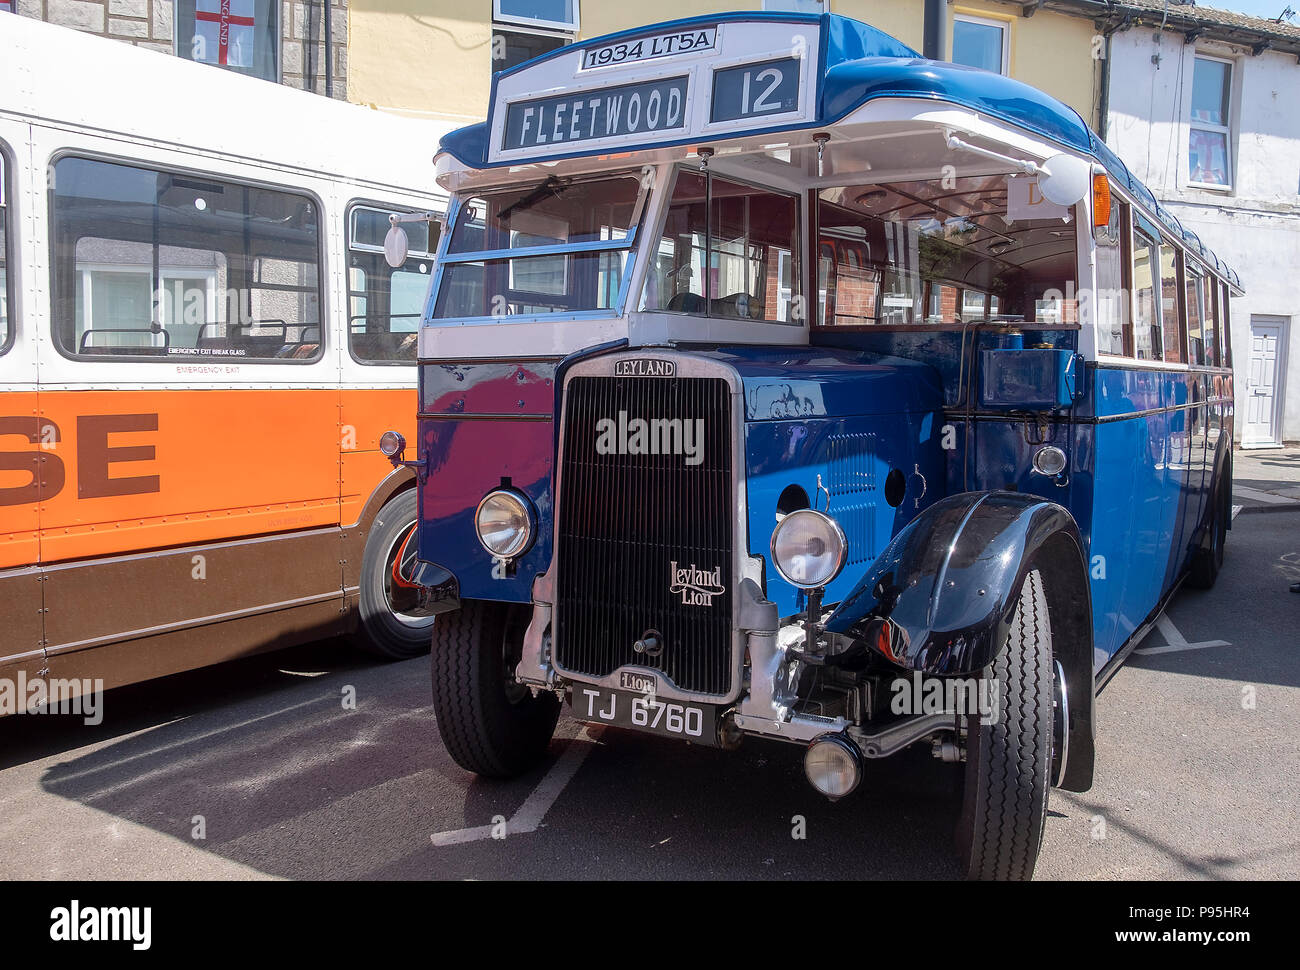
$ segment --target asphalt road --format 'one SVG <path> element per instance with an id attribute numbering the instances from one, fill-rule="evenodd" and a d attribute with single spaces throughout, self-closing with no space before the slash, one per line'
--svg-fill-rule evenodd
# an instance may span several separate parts
<path id="1" fill-rule="evenodd" d="M 378 665 L 331 641 L 109 693 L 103 723 L 93 727 L 72 716 L 19 716 L 0 720 L 0 874 L 3 878 L 629 878 L 674 879 L 946 878 L 957 874 L 949 850 L 955 814 L 955 771 L 919 751 L 871 765 L 858 793 L 832 806 L 806 786 L 797 747 L 753 741 L 731 754 L 613 730 L 595 734 L 564 716 L 549 763 L 511 784 L 480 781 L 459 770 L 440 747 L 429 703 L 427 659 Z M 1181 592 L 1168 613 L 1173 623 L 1154 633 L 1099 697 L 1099 766 L 1095 787 L 1085 795 L 1053 792 L 1038 879 L 1300 877 L 1300 770 L 1300 596 L 1286 590 L 1300 575 L 1300 510 L 1240 515 L 1229 538 L 1228 561 L 1213 592 Z M 799 816 L 805 838 L 793 838 Z"/>

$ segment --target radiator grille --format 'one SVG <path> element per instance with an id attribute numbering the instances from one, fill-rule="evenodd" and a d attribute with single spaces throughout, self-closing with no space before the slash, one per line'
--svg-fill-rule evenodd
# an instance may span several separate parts
<path id="1" fill-rule="evenodd" d="M 732 481 L 730 395 L 727 381 L 714 378 L 578 377 L 568 381 L 564 401 L 563 452 L 558 498 L 557 583 L 554 647 L 558 667 L 576 674 L 604 677 L 627 663 L 659 669 L 682 690 L 721 696 L 731 689 L 731 571 L 735 507 Z M 634 652 L 633 644 L 651 629 L 663 634 L 664 650 L 657 658 Z M 638 421 L 646 422 L 647 433 L 637 440 Z M 682 453 L 691 444 L 693 454 L 671 453 L 674 441 Z M 656 442 L 660 453 L 630 453 L 651 449 Z"/>

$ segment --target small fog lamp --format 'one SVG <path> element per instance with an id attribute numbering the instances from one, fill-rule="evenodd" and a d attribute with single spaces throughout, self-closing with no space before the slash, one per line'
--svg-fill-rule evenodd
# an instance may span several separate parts
<path id="1" fill-rule="evenodd" d="M 804 761 L 805 773 L 810 784 L 819 792 L 832 800 L 836 800 L 850 794 L 858 785 L 861 775 L 861 761 L 859 753 L 851 741 L 838 734 L 825 734 L 815 739 L 807 749 Z"/>
<path id="2" fill-rule="evenodd" d="M 391 459 L 403 453 L 405 449 L 405 438 L 399 433 L 391 430 L 383 433 L 379 440 L 379 449 L 383 455 Z"/>
<path id="3" fill-rule="evenodd" d="M 1066 469 L 1067 459 L 1063 450 L 1055 446 L 1048 445 L 1035 452 L 1032 458 L 1032 463 L 1036 472 L 1048 477 L 1057 477 Z"/>

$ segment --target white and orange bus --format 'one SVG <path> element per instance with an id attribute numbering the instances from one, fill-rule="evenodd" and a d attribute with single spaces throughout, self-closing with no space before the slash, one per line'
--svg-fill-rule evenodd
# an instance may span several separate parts
<path id="1" fill-rule="evenodd" d="M 326 636 L 349 634 L 378 654 L 401 658 L 428 649 L 430 620 L 411 611 L 400 564 L 415 517 L 414 470 L 392 467 L 376 446 L 384 429 L 410 426 L 415 412 L 415 343 L 439 225 L 434 218 L 407 223 L 411 255 L 396 269 L 385 263 L 383 241 L 391 213 L 436 214 L 445 202 L 434 192 L 431 157 L 442 127 L 345 104 L 22 18 L 9 17 L 0 36 L 4 81 L 0 94 L 0 678 L 77 678 L 111 687 Z"/>

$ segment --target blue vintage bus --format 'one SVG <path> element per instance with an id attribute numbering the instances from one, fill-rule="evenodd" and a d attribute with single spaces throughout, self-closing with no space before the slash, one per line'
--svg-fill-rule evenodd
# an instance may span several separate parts
<path id="1" fill-rule="evenodd" d="M 807 780 L 833 800 L 853 792 L 867 762 L 921 743 L 963 781 L 956 849 L 971 878 L 1028 878 L 1038 856 L 1050 787 L 1087 791 L 1093 778 L 1096 695 L 1183 583 L 1213 584 L 1230 524 L 1232 382 L 1228 311 L 1239 277 L 1150 194 L 1072 109 L 1020 81 L 930 60 L 870 26 L 840 16 L 743 13 L 658 24 L 565 47 L 495 76 L 488 120 L 445 136 L 436 159 L 439 184 L 453 195 L 419 339 L 419 441 L 386 435 L 385 451 L 419 471 L 418 583 L 433 623 L 433 696 L 440 737 L 458 764 L 485 777 L 516 776 L 543 756 L 564 703 L 575 718 L 731 749 L 749 735 L 804 745 Z"/>

